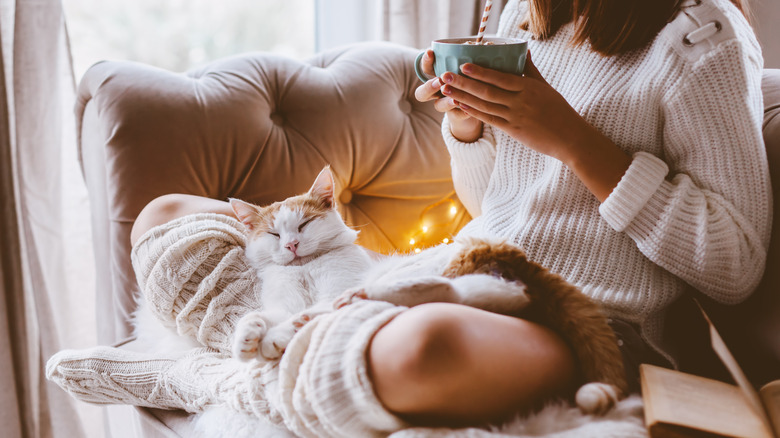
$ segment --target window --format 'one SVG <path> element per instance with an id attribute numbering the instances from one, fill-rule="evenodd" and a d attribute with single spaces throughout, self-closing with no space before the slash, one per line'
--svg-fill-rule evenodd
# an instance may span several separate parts
<path id="1" fill-rule="evenodd" d="M 315 0 L 258 1 L 254 0 L 147 0 L 123 1 L 119 0 L 63 0 L 71 43 L 75 77 L 78 82 L 89 66 L 103 59 L 137 61 L 174 71 L 183 71 L 215 59 L 239 53 L 254 51 L 268 51 L 296 57 L 310 56 L 315 50 Z"/>

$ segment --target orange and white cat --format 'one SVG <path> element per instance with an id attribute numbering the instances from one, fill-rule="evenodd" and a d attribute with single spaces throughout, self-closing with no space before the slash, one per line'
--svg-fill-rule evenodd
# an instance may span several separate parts
<path id="1" fill-rule="evenodd" d="M 478 274 L 449 279 L 437 274 L 450 256 L 446 246 L 423 257 L 397 256 L 374 260 L 364 248 L 355 243 L 358 233 L 347 226 L 337 211 L 334 201 L 334 185 L 332 171 L 327 167 L 320 172 L 309 192 L 263 207 L 235 199 L 230 200 L 233 211 L 247 229 L 246 255 L 262 283 L 261 309 L 249 313 L 239 320 L 234 336 L 233 353 L 237 359 L 268 361 L 278 359 L 298 329 L 317 315 L 347 304 L 357 296 L 346 292 L 369 283 L 376 284 L 389 301 L 408 306 L 434 301 L 456 302 L 491 310 L 510 312 L 525 307 L 528 301 L 522 285 L 489 275 Z"/>
<path id="2" fill-rule="evenodd" d="M 371 264 L 369 254 L 355 243 L 358 233 L 346 225 L 335 208 L 333 175 L 327 167 L 318 176 L 308 192 L 262 208 L 237 199 L 230 199 L 230 203 L 238 219 L 244 224 L 247 234 L 246 255 L 262 283 L 261 308 L 246 315 L 238 322 L 234 336 L 233 355 L 240 360 L 257 359 L 263 361 L 278 359 L 298 329 L 317 314 L 333 310 L 332 301 L 345 290 L 361 283 Z"/>
<path id="3" fill-rule="evenodd" d="M 577 404 L 585 413 L 603 413 L 625 394 L 626 385 L 623 364 L 615 335 L 598 305 L 560 277 L 526 259 L 522 250 L 507 242 L 478 239 L 457 239 L 453 244 L 434 247 L 420 253 L 373 258 L 355 242 L 358 233 L 346 225 L 336 210 L 333 173 L 327 167 L 320 172 L 309 192 L 263 207 L 234 199 L 230 200 L 234 212 L 247 229 L 246 254 L 262 283 L 261 307 L 239 319 L 234 336 L 233 355 L 240 360 L 270 361 L 279 359 L 299 328 L 318 315 L 363 299 L 381 300 L 409 307 L 428 302 L 445 302 L 458 303 L 498 313 L 531 319 L 554 329 L 568 341 L 579 361 L 584 383 L 576 397 Z"/>

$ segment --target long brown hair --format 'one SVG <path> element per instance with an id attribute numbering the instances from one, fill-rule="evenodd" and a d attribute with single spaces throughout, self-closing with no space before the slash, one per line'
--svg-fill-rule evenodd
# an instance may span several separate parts
<path id="1" fill-rule="evenodd" d="M 681 0 L 530 0 L 528 16 L 521 25 L 523 29 L 531 32 L 536 38 L 545 39 L 554 35 L 560 27 L 573 21 L 575 22 L 575 34 L 572 42 L 579 45 L 588 42 L 594 50 L 606 56 L 625 53 L 631 50 L 643 47 L 648 44 L 680 9 Z M 749 18 L 748 0 L 731 0 L 744 15 Z"/>

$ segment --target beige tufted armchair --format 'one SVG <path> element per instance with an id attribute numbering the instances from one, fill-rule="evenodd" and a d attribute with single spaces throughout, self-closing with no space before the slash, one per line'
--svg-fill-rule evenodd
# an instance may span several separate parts
<path id="1" fill-rule="evenodd" d="M 101 62 L 91 68 L 80 83 L 76 111 L 82 168 L 89 191 L 97 268 L 99 343 L 112 345 L 131 336 L 130 315 L 135 309 L 136 282 L 130 262 L 130 230 L 140 210 L 155 197 L 170 193 L 186 193 L 224 200 L 231 196 L 260 204 L 270 203 L 307 190 L 318 172 L 329 163 L 336 176 L 340 212 L 347 222 L 360 230 L 359 243 L 377 251 L 410 250 L 409 240 L 419 231 L 422 219 L 429 222 L 427 237 L 428 244 L 451 236 L 470 219 L 455 197 L 450 177 L 449 158 L 440 133 L 441 115 L 428 104 L 420 103 L 412 96 L 418 81 L 411 66 L 418 51 L 387 43 L 368 43 L 332 50 L 301 61 L 260 52 L 221 60 L 181 75 L 139 64 L 126 62 Z M 142 421 L 119 427 L 126 415 L 112 415 L 112 428 L 116 433 L 134 428 L 162 431 L 180 415 L 140 409 Z M 456 203 L 457 214 L 450 216 L 451 200 Z M 163 418 L 162 422 L 150 417 L 151 412 Z"/>
<path id="2" fill-rule="evenodd" d="M 130 230 L 139 211 L 155 197 L 170 193 L 186 193 L 221 199 L 235 197 L 262 204 L 305 191 L 323 165 L 330 164 L 336 175 L 340 211 L 349 224 L 361 229 L 360 243 L 376 251 L 410 250 L 410 236 L 425 236 L 429 245 L 453 234 L 470 219 L 455 198 L 450 178 L 449 158 L 440 133 L 441 114 L 414 99 L 413 92 L 418 82 L 411 65 L 418 50 L 374 41 L 335 49 L 301 61 L 260 52 L 220 60 L 182 75 L 130 62 L 102 62 L 92 67 L 80 83 L 76 107 L 81 165 L 89 191 L 97 272 L 99 339 L 102 344 L 120 343 L 131 334 L 129 319 L 135 307 L 134 294 L 137 289 L 130 262 Z M 780 247 L 775 230 L 768 277 L 757 296 L 735 312 L 729 310 L 722 319 L 729 339 L 749 339 L 752 347 L 739 352 L 749 371 L 762 378 L 765 365 L 755 366 L 758 359 L 780 365 L 780 279 L 776 273 Z M 116 406 L 110 410 L 110 428 L 114 436 L 187 436 L 186 413 Z M 780 191 L 780 70 L 766 71 L 764 86 L 767 109 L 765 131 L 776 192 Z M 458 212 L 452 217 L 437 211 L 439 205 L 449 206 L 452 199 Z M 682 310 L 678 319 L 687 333 L 689 313 Z M 419 235 L 421 221 L 431 222 L 429 234 Z"/>

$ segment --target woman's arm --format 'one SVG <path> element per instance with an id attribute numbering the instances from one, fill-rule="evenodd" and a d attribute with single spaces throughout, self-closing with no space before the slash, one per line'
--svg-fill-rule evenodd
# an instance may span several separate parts
<path id="1" fill-rule="evenodd" d="M 443 82 L 442 93 L 454 99 L 465 113 L 489 125 L 500 129 L 526 146 L 541 153 L 558 159 L 569 167 L 600 201 L 606 199 L 627 169 L 632 160 L 621 149 L 578 114 L 555 89 L 546 82 L 533 63 L 529 51 L 523 77 L 484 68 L 470 63 L 461 66 L 463 76 L 446 73 L 442 75 Z"/>
<path id="2" fill-rule="evenodd" d="M 420 101 L 433 101 L 435 110 L 446 114 L 442 126 L 442 134 L 451 156 L 452 177 L 455 191 L 472 218 L 481 215 L 481 204 L 495 163 L 495 143 L 492 133 L 492 129 L 460 109 L 458 102 L 449 97 L 443 97 L 440 92 L 443 88 L 442 78 L 435 77 L 415 89 L 415 97 Z M 432 50 L 427 50 L 421 65 L 426 74 L 433 76 L 433 66 L 434 54 Z M 445 77 L 451 77 L 452 73 L 446 73 Z"/>
<path id="3" fill-rule="evenodd" d="M 453 184 L 459 199 L 473 219 L 481 214 L 481 205 L 488 186 L 495 163 L 496 153 L 495 142 L 491 126 L 485 125 L 480 137 L 475 142 L 467 143 L 459 141 L 451 132 L 449 120 L 445 117 L 442 127 L 442 134 L 450 154 Z"/>
<path id="4" fill-rule="evenodd" d="M 664 160 L 648 154 L 637 154 L 624 178 L 600 208 L 601 214 L 615 230 L 625 232 L 649 259 L 720 302 L 733 303 L 746 299 L 762 278 L 771 225 L 771 191 L 766 154 L 762 136 L 763 106 L 760 84 L 762 68 L 759 55 L 750 46 L 735 39 L 722 43 L 703 57 L 676 86 L 668 91 L 663 103 L 664 135 Z"/>
<path id="5" fill-rule="evenodd" d="M 753 53 L 753 45 L 734 39 L 717 46 L 691 67 L 687 77 L 667 93 L 664 103 L 664 159 L 645 153 L 628 156 L 586 122 L 538 73 L 529 57 L 524 77 L 513 76 L 467 64 L 462 67 L 465 77 L 456 75 L 444 79 L 443 93 L 459 102 L 462 109 L 471 116 L 500 129 L 530 148 L 558 159 L 570 167 L 598 199 L 603 201 L 600 210 L 602 217 L 617 231 L 626 232 L 649 259 L 713 298 L 724 303 L 736 303 L 746 298 L 758 284 L 763 273 L 771 221 L 771 188 L 761 130 L 763 111 L 760 85 L 761 73 L 760 53 Z"/>

